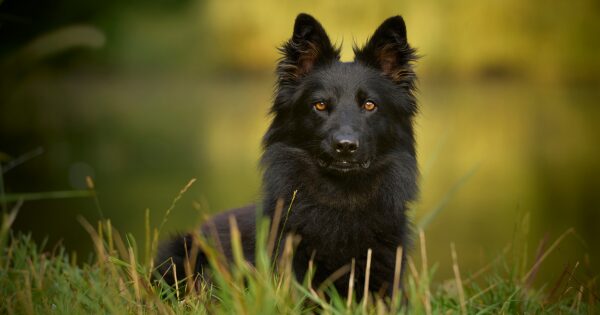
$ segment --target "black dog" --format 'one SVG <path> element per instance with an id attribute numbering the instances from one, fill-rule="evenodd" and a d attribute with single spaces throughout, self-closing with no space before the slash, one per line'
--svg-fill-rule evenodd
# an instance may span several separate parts
<path id="1" fill-rule="evenodd" d="M 397 247 L 408 245 L 410 229 L 406 214 L 407 204 L 416 198 L 417 190 L 417 169 L 413 123 L 417 108 L 414 92 L 416 78 L 411 66 L 416 58 L 414 49 L 407 43 L 405 23 L 400 16 L 389 18 L 381 25 L 363 48 L 355 48 L 355 62 L 339 62 L 339 49 L 333 46 L 321 25 L 310 15 L 300 14 L 296 19 L 292 38 L 280 48 L 283 55 L 277 67 L 278 79 L 274 103 L 271 110 L 274 118 L 263 140 L 264 152 L 261 163 L 263 167 L 264 215 L 273 217 L 277 201 L 282 199 L 288 206 L 294 191 L 298 191 L 287 220 L 283 233 L 294 233 L 302 238 L 294 253 L 293 268 L 297 278 L 303 279 L 312 256 L 316 270 L 312 283 L 319 284 L 334 272 L 356 259 L 356 292 L 362 292 L 368 249 L 372 249 L 372 261 L 369 287 L 371 291 L 385 290 L 390 295 L 392 291 Z M 200 229 L 207 234 L 209 224 L 219 237 L 225 256 L 231 259 L 229 216 L 234 215 L 241 232 L 244 256 L 253 262 L 256 209 L 252 206 L 226 212 L 215 217 Z M 160 248 L 157 264 L 171 258 L 175 264 L 179 279 L 183 279 L 186 248 L 191 248 L 191 235 L 173 239 Z M 334 284 L 342 295 L 347 291 L 348 276 L 338 279 Z M 160 270 L 169 284 L 175 281 L 167 263 Z M 197 258 L 197 273 L 206 263 L 206 257 L 201 252 Z"/>

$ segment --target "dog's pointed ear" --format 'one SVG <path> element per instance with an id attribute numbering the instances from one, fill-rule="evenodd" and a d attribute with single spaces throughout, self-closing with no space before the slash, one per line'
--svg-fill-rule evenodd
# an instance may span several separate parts
<path id="1" fill-rule="evenodd" d="M 283 56 L 280 60 L 278 65 L 277 72 L 281 81 L 294 80 L 300 78 L 312 70 L 318 65 L 330 62 L 334 60 L 339 60 L 339 49 L 332 45 L 325 31 L 319 22 L 311 16 L 302 12 L 296 17 L 293 35 L 280 49 Z"/>
<path id="2" fill-rule="evenodd" d="M 377 29 L 364 47 L 360 49 L 356 47 L 354 49 L 356 61 L 362 62 L 381 71 L 396 83 L 405 82 L 407 78 L 411 80 L 415 77 L 410 64 L 417 59 L 414 49 L 408 45 L 406 27 L 402 16 L 394 16 L 384 21 Z"/>

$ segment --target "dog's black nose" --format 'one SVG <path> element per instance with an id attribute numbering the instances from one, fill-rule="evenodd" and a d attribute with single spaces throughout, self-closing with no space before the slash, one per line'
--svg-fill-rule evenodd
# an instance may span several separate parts
<path id="1" fill-rule="evenodd" d="M 346 137 L 336 137 L 336 139 L 334 139 L 334 148 L 337 153 L 343 153 L 347 154 L 350 153 L 350 154 L 355 152 L 358 148 L 359 144 L 358 139 L 351 137 Z"/>

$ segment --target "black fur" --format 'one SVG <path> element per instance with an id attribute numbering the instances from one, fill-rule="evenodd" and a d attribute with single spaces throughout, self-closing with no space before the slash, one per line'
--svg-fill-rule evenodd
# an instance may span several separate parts
<path id="1" fill-rule="evenodd" d="M 283 55 L 277 67 L 278 80 L 272 112 L 273 120 L 263 140 L 264 152 L 261 162 L 263 169 L 264 214 L 272 218 L 277 200 L 283 199 L 287 209 L 294 191 L 298 191 L 283 233 L 294 233 L 302 238 L 295 252 L 293 268 L 299 280 L 305 276 L 310 258 L 313 254 L 316 272 L 313 282 L 318 285 L 338 269 L 356 259 L 357 292 L 361 292 L 365 273 L 367 250 L 373 249 L 370 286 L 371 291 L 385 290 L 390 295 L 394 273 L 396 247 L 408 247 L 410 230 L 406 214 L 407 206 L 417 195 L 417 168 L 413 122 L 418 107 L 414 96 L 415 80 L 412 64 L 416 57 L 406 38 L 405 24 L 400 16 L 391 17 L 382 24 L 363 48 L 355 48 L 355 61 L 346 63 L 339 61 L 339 49 L 333 46 L 321 25 L 311 15 L 301 14 L 296 18 L 293 37 L 280 48 Z M 255 209 L 249 207 L 219 215 L 209 223 L 215 226 L 226 256 L 230 259 L 228 215 L 234 214 L 243 235 L 243 246 L 247 258 L 252 261 L 254 251 Z M 161 248 L 157 263 L 172 257 L 183 278 L 184 242 L 189 247 L 189 236 L 175 238 Z M 348 279 L 347 275 L 334 283 L 342 295 L 347 291 Z M 370 111 L 362 107 L 367 102 L 373 102 L 377 107 Z M 200 252 L 198 272 L 207 261 Z M 317 110 L 316 103 L 323 103 L 326 110 Z M 206 234 L 208 230 L 206 225 L 200 229 Z"/>

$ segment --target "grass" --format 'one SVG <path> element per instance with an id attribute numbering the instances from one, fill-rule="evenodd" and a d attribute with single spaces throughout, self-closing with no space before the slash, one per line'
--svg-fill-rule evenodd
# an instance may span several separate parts
<path id="1" fill-rule="evenodd" d="M 15 203 L 11 211 L 4 211 L 0 234 L 0 313 L 15 314 L 57 313 L 62 314 L 118 314 L 122 313 L 153 314 L 411 314 L 595 314 L 600 311 L 595 276 L 582 281 L 576 273 L 580 263 L 565 268 L 563 274 L 539 287 L 533 285 L 537 271 L 560 242 L 573 232 L 569 229 L 549 246 L 539 246 L 532 261 L 528 261 L 528 247 L 523 244 L 528 228 L 528 217 L 523 218 L 515 232 L 515 241 L 501 254 L 480 270 L 467 275 L 460 267 L 460 257 L 453 244 L 449 244 L 449 260 L 454 270 L 454 278 L 439 282 L 433 281 L 437 265 L 429 266 L 425 233 L 419 229 L 419 248 L 411 255 L 421 261 L 409 259 L 402 293 L 408 301 L 408 309 L 397 293 L 392 300 L 376 295 L 357 301 L 350 285 L 348 299 L 326 285 L 315 289 L 311 284 L 310 272 L 301 284 L 291 273 L 291 260 L 297 238 L 277 236 L 267 220 L 259 221 L 257 234 L 256 267 L 245 262 L 240 246 L 240 237 L 235 220 L 231 220 L 234 261 L 226 262 L 216 249 L 220 246 L 198 235 L 194 237 L 194 248 L 188 249 L 191 258 L 200 248 L 206 252 L 212 268 L 212 284 L 196 282 L 193 275 L 179 280 L 175 288 L 165 285 L 156 273 L 152 260 L 157 247 L 161 227 L 151 228 L 148 211 L 146 215 L 146 246 L 139 248 L 137 241 L 129 235 L 123 236 L 111 226 L 110 219 L 103 219 L 94 226 L 81 218 L 80 222 L 89 234 L 95 249 L 93 259 L 83 262 L 60 245 L 36 244 L 28 234 L 12 232 L 10 228 L 21 204 Z M 163 223 L 192 183 L 193 179 L 183 188 L 166 213 Z M 275 246 L 281 258 L 274 262 L 269 254 Z M 400 278 L 394 277 L 394 292 L 399 292 Z M 185 268 L 189 275 L 195 261 L 191 259 Z M 346 270 L 352 277 L 356 267 L 352 263 Z M 88 179 L 88 184 L 93 193 L 93 183 Z M 284 219 L 279 212 L 275 220 Z M 403 249 L 399 248 L 397 253 L 400 258 Z M 308 270 L 314 270 L 315 266 L 311 264 Z M 400 270 L 398 258 L 396 270 Z"/>

